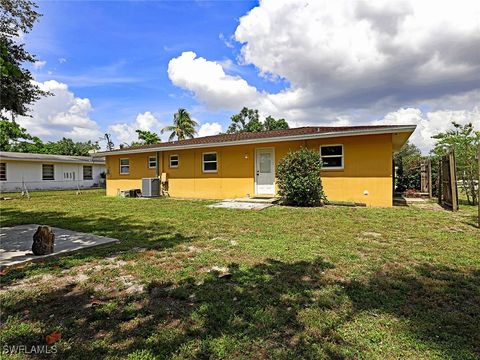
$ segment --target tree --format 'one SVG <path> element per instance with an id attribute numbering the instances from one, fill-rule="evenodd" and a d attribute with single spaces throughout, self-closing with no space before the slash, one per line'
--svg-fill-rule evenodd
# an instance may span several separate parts
<path id="1" fill-rule="evenodd" d="M 231 133 L 254 132 L 274 130 L 284 129 L 288 129 L 289 125 L 285 119 L 281 119 L 275 120 L 272 116 L 268 116 L 262 124 L 259 118 L 259 112 L 255 109 L 251 109 L 244 107 L 239 113 L 231 117 L 232 122 L 228 128 L 227 133 Z"/>
<path id="2" fill-rule="evenodd" d="M 267 116 L 265 120 L 264 125 L 264 129 L 265 131 L 274 130 L 289 129 L 289 126 L 286 120 L 282 118 L 277 120 L 272 117 L 273 116 Z"/>
<path id="3" fill-rule="evenodd" d="M 159 137 L 156 133 L 150 131 L 137 129 L 136 132 L 138 134 L 138 138 L 142 144 L 151 144 L 160 143 L 161 141 Z"/>
<path id="4" fill-rule="evenodd" d="M 165 132 L 171 132 L 169 137 L 169 141 L 172 141 L 175 137 L 179 140 L 183 140 L 187 138 L 193 138 L 197 132 L 194 127 L 198 126 L 197 122 L 193 120 L 187 110 L 183 108 L 179 108 L 176 114 L 174 114 L 173 125 L 168 126 L 164 127 L 161 131 L 162 135 Z"/>
<path id="5" fill-rule="evenodd" d="M 44 145 L 42 153 L 51 154 L 63 155 L 76 156 L 90 156 L 89 152 L 92 150 L 99 150 L 100 148 L 98 142 L 86 141 L 88 142 L 76 142 L 69 138 L 64 137 L 60 140 L 55 142 L 50 141 Z"/>
<path id="6" fill-rule="evenodd" d="M 303 148 L 297 151 L 289 153 L 284 157 L 280 161 L 277 168 L 277 176 L 278 192 L 286 204 L 298 206 L 313 206 L 322 205 L 325 198 L 323 191 L 320 173 L 321 167 L 321 159 L 318 151 L 310 149 Z"/>
<path id="7" fill-rule="evenodd" d="M 108 151 L 110 151 L 114 150 L 114 144 L 112 140 L 111 139 L 111 135 L 107 133 L 105 133 L 104 136 L 105 137 L 100 139 L 102 140 L 106 140 L 107 142 L 107 143 L 106 147 Z"/>
<path id="8" fill-rule="evenodd" d="M 244 107 L 239 114 L 233 115 L 231 118 L 232 122 L 227 131 L 227 133 L 257 132 L 262 131 L 264 128 L 262 123 L 260 122 L 259 117 L 258 110 L 251 109 Z"/>
<path id="9" fill-rule="evenodd" d="M 21 140 L 25 141 L 26 140 L 31 140 L 32 136 L 27 133 L 26 129 L 16 123 L 1 119 L 0 122 L 0 151 L 15 151 L 14 148 L 16 143 Z"/>
<path id="10" fill-rule="evenodd" d="M 40 15 L 36 10 L 37 6 L 32 1 L 26 0 L 0 0 L 0 6 L 1 10 L 0 21 L 0 89 L 1 96 L 0 101 L 0 119 L 7 120 L 5 113 L 10 113 L 11 118 L 14 122 L 14 116 L 27 115 L 29 106 L 41 97 L 50 94 L 41 90 L 33 81 L 32 75 L 30 71 L 22 67 L 22 64 L 35 62 L 35 56 L 31 54 L 25 49 L 24 44 L 18 43 L 18 39 L 24 34 L 29 32 Z"/>
<path id="11" fill-rule="evenodd" d="M 402 192 L 409 189 L 420 189 L 421 175 L 420 176 L 422 156 L 421 151 L 413 144 L 407 142 L 402 148 L 394 157 L 394 163 L 397 168 L 397 172 L 395 180 L 395 187 L 396 191 Z"/>
<path id="12" fill-rule="evenodd" d="M 432 137 L 437 141 L 431 152 L 431 156 L 435 159 L 440 159 L 440 157 L 448 153 L 449 150 L 454 150 L 456 164 L 457 166 L 457 175 L 460 180 L 460 184 L 461 188 L 467 197 L 467 203 L 474 205 L 478 203 L 476 187 L 478 176 L 478 162 L 476 158 L 477 149 L 480 143 L 480 131 L 475 130 L 472 123 L 461 125 L 452 121 L 453 128 L 445 132 L 437 134 Z M 438 160 L 434 163 L 438 163 Z"/>
<path id="13" fill-rule="evenodd" d="M 52 141 L 45 143 L 39 138 L 31 135 L 17 123 L 4 120 L 0 120 L 0 151 L 20 152 L 29 153 L 38 153 L 75 156 L 88 156 L 90 150 L 99 150 L 100 147 L 97 142 L 88 141 L 86 142 L 74 142 L 72 139 L 64 138 L 56 142 Z"/>

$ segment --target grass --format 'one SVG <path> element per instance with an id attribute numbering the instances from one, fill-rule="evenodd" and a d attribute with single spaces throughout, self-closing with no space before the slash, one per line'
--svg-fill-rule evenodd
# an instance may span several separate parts
<path id="1" fill-rule="evenodd" d="M 19 198 L 1 202 L 1 225 L 6 226 L 31 223 L 43 224 L 118 238 L 120 243 L 6 271 L 2 275 L 0 344 L 33 346 L 44 344 L 46 335 L 58 330 L 62 337 L 56 344 L 56 352 L 44 358 L 75 359 L 247 358 L 426 359 L 475 359 L 480 357 L 480 334 L 478 323 L 480 315 L 480 231 L 475 226 L 476 208 L 463 205 L 459 213 L 408 207 L 388 209 L 336 207 L 314 208 L 271 207 L 262 212 L 206 208 L 207 201 L 185 201 L 170 199 L 125 199 L 104 197 L 101 191 L 89 191 L 77 196 L 73 191 L 32 193 L 31 200 Z M 210 270 L 215 266 L 228 268 L 227 274 Z"/>

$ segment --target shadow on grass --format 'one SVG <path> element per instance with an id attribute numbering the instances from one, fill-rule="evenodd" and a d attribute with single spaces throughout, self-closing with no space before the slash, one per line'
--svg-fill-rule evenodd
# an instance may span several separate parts
<path id="1" fill-rule="evenodd" d="M 74 253 L 61 256 L 34 263 L 28 263 L 23 266 L 10 268 L 2 278 L 2 285 L 8 285 L 13 281 L 25 277 L 29 273 L 38 271 L 49 272 L 53 270 L 65 269 L 77 264 L 81 261 L 98 259 L 127 252 L 135 254 L 135 250 L 159 250 L 173 247 L 179 244 L 193 241 L 195 237 L 183 235 L 177 232 L 175 228 L 167 224 L 160 219 L 156 221 L 133 222 L 129 216 L 88 216 L 75 216 L 65 212 L 52 211 L 30 212 L 26 218 L 25 213 L 17 210 L 2 209 L 2 216 L 5 220 L 2 226 L 28 224 L 34 223 L 45 224 L 55 227 L 115 238 L 120 240 L 118 244 L 104 245 L 80 250 Z"/>
<path id="2" fill-rule="evenodd" d="M 176 284 L 151 282 L 144 293 L 134 296 L 111 294 L 102 298 L 102 304 L 95 307 L 89 306 L 93 293 L 76 286 L 62 288 L 35 298 L 35 308 L 30 307 L 32 299 L 6 302 L 4 314 L 16 317 L 29 307 L 28 322 L 42 324 L 44 333 L 59 329 L 63 335 L 57 355 L 61 358 L 99 358 L 107 356 L 124 358 L 129 354 L 139 359 L 166 358 L 176 355 L 182 358 L 350 358 L 364 357 L 366 353 L 374 354 L 377 349 L 368 332 L 369 326 L 381 332 L 385 325 L 371 313 L 395 317 L 406 326 L 394 328 L 396 340 L 384 355 L 393 358 L 400 357 L 398 342 L 411 341 L 400 348 L 434 351 L 441 356 L 459 359 L 475 358 L 480 355 L 480 338 L 478 330 L 478 319 L 480 315 L 480 272 L 462 273 L 450 268 L 424 264 L 411 270 L 392 268 L 379 272 L 362 281 L 343 281 L 326 278 L 325 273 L 334 266 L 320 259 L 310 262 L 287 263 L 271 260 L 248 268 L 230 264 L 230 275 L 221 277 L 212 272 L 202 279 L 190 278 Z M 33 345 L 43 341 L 41 331 L 12 332 L 2 339 L 4 343 Z M 360 318 L 368 322 L 368 327 L 358 323 Z M 387 338 L 380 341 L 393 341 Z"/>

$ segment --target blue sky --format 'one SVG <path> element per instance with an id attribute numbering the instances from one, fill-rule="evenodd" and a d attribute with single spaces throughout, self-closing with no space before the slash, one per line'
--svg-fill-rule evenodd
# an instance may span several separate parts
<path id="1" fill-rule="evenodd" d="M 452 121 L 480 123 L 480 59 L 478 55 L 480 3 L 466 0 L 425 1 L 405 0 L 380 0 L 375 2 L 316 0 L 263 0 L 259 2 L 244 1 L 41 1 L 38 7 L 43 16 L 23 40 L 39 60 L 32 68 L 35 79 L 43 89 L 51 91 L 55 96 L 38 101 L 32 108 L 32 118 L 17 119 L 29 131 L 45 140 L 55 140 L 64 136 L 80 140 L 96 140 L 106 132 L 111 133 L 117 144 L 134 140 L 136 127 L 157 132 L 171 121 L 173 113 L 180 107 L 186 107 L 199 122 L 199 136 L 225 131 L 232 115 L 244 106 L 259 109 L 261 115 L 285 118 L 291 126 L 322 125 L 395 124 L 416 124 L 418 128 L 411 139 L 426 152 L 433 144 L 432 135 L 448 129 Z"/>
<path id="2" fill-rule="evenodd" d="M 238 24 L 238 19 L 257 3 L 250 1 L 222 1 L 208 2 L 195 1 L 163 2 L 143 1 L 138 2 L 120 1 L 95 1 L 91 2 L 77 1 L 50 1 L 38 3 L 43 16 L 26 39 L 28 48 L 47 64 L 34 74 L 38 81 L 53 79 L 66 83 L 76 96 L 90 99 L 94 110 L 92 116 L 103 128 L 114 122 L 132 120 L 137 114 L 148 110 L 168 121 L 177 107 L 196 108 L 197 102 L 186 91 L 173 85 L 169 79 L 167 72 L 168 62 L 186 50 L 191 50 L 202 56 L 220 61 L 235 60 L 239 53 L 239 44 L 231 41 L 233 48 L 227 46 L 220 34 L 228 41 Z M 255 67 L 250 65 L 237 68 L 245 79 L 259 88 L 271 91 L 279 89 L 279 82 L 264 81 L 256 75 Z M 197 111 L 196 116 L 201 121 L 225 121 L 232 113 L 222 111 L 205 113 Z"/>

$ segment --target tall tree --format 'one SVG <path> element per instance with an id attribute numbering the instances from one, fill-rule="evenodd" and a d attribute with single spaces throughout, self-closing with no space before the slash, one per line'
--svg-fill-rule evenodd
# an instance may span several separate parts
<path id="1" fill-rule="evenodd" d="M 467 198 L 468 204 L 475 205 L 479 199 L 477 199 L 476 183 L 478 178 L 478 162 L 476 159 L 477 150 L 480 143 L 480 131 L 476 130 L 472 123 L 461 125 L 452 121 L 453 129 L 437 134 L 433 138 L 437 140 L 436 144 L 431 152 L 432 157 L 437 159 L 441 156 L 446 154 L 449 150 L 453 149 L 454 151 L 457 168 L 457 175 L 460 180 L 460 185 Z"/>
<path id="2" fill-rule="evenodd" d="M 32 73 L 27 69 L 22 64 L 35 62 L 36 58 L 26 50 L 24 44 L 18 43 L 21 36 L 29 32 L 40 15 L 36 10 L 37 8 L 36 4 L 29 0 L 0 0 L 0 95 L 0 118 L 3 120 L 8 120 L 6 113 L 10 114 L 12 121 L 16 116 L 28 114 L 28 107 L 42 96 L 49 94 L 49 93 L 42 91 L 33 81 Z"/>
<path id="3" fill-rule="evenodd" d="M 275 119 L 271 116 L 267 116 L 264 122 L 264 130 L 268 131 L 270 130 L 274 130 L 289 129 L 289 126 L 286 120 L 282 118 L 280 119 Z"/>
<path id="4" fill-rule="evenodd" d="M 169 138 L 169 142 L 176 138 L 175 137 L 179 140 L 183 140 L 187 138 L 193 138 L 197 132 L 194 127 L 198 126 L 197 122 L 193 120 L 187 110 L 183 108 L 179 108 L 177 112 L 174 115 L 173 121 L 173 125 L 168 126 L 164 127 L 161 131 L 162 135 L 165 132 L 171 132 Z"/>
<path id="5" fill-rule="evenodd" d="M 258 110 L 254 109 L 250 109 L 245 106 L 239 113 L 231 117 L 232 122 L 228 128 L 227 133 L 257 132 L 262 131 L 264 128 L 262 123 L 260 122 Z"/>
<path id="6" fill-rule="evenodd" d="M 251 109 L 244 107 L 239 113 L 232 116 L 231 119 L 232 121 L 226 133 L 231 133 L 254 132 L 274 130 L 284 129 L 288 129 L 289 125 L 285 119 L 275 119 L 271 116 L 267 117 L 264 122 L 261 122 L 259 118 L 259 112 L 255 109 Z"/>
<path id="7" fill-rule="evenodd" d="M 152 144 L 159 143 L 162 141 L 161 140 L 157 134 L 153 132 L 147 130 L 143 130 L 137 129 L 136 132 L 138 136 L 139 141 L 143 144 Z"/>

